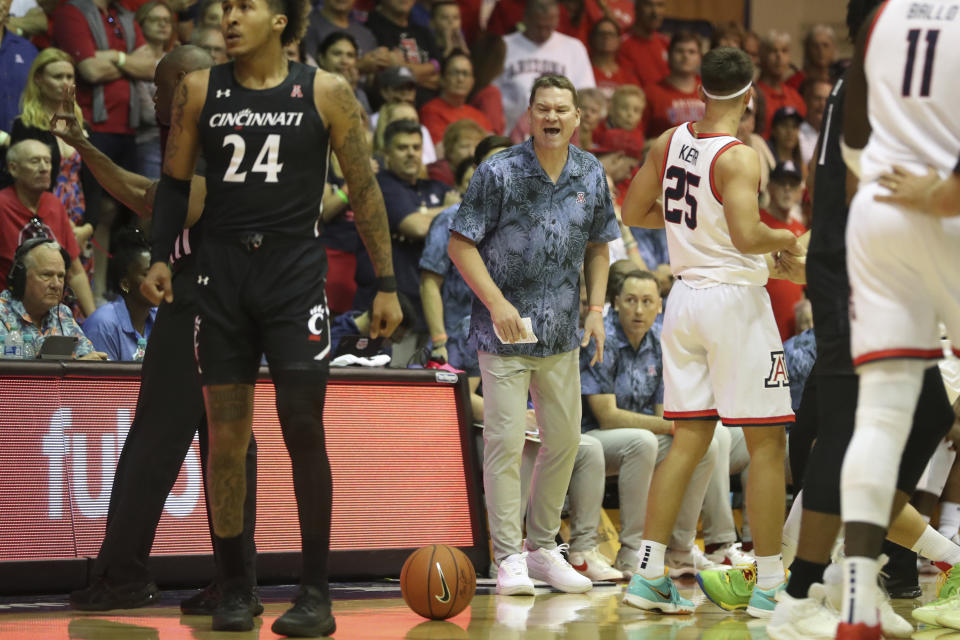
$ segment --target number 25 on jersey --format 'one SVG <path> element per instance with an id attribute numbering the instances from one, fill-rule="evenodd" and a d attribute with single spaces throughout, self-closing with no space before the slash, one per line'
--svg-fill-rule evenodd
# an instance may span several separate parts
<path id="1" fill-rule="evenodd" d="M 279 156 L 280 134 L 270 134 L 266 138 L 250 170 L 251 173 L 265 173 L 264 182 L 269 183 L 277 183 L 284 164 L 278 162 Z M 246 149 L 244 138 L 237 134 L 227 134 L 223 140 L 223 147 L 232 146 L 233 150 L 231 159 L 223 178 L 223 182 L 246 183 L 247 172 L 239 170 L 244 158 Z"/>
<path id="2" fill-rule="evenodd" d="M 674 186 L 667 186 L 664 193 L 664 217 L 667 222 L 678 224 L 684 222 L 691 230 L 697 228 L 697 200 L 694 190 L 699 186 L 701 177 L 678 166 L 674 165 L 668 168 L 665 174 L 665 180 L 675 180 Z"/>

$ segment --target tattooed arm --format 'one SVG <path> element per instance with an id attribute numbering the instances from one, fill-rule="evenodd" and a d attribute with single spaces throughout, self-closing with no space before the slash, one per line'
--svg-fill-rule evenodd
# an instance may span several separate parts
<path id="1" fill-rule="evenodd" d="M 141 286 L 141 292 L 153 304 L 159 304 L 163 300 L 173 302 L 172 278 L 167 259 L 186 221 L 189 207 L 190 182 L 194 173 L 199 141 L 198 119 L 205 100 L 210 70 L 205 69 L 187 74 L 177 86 L 174 95 L 170 130 L 167 142 L 162 175 L 156 193 L 152 230 L 151 267 Z"/>
<path id="2" fill-rule="evenodd" d="M 362 118 L 361 109 L 350 86 L 341 77 L 322 71 L 317 71 L 314 84 L 314 98 L 318 111 L 329 129 L 331 144 L 339 162 L 350 193 L 350 204 L 353 209 L 356 226 L 373 264 L 377 276 L 381 278 L 394 276 L 391 241 L 383 197 L 370 165 L 371 150 L 367 140 L 367 129 Z M 402 319 L 395 286 L 391 291 L 379 291 L 374 301 L 370 333 L 371 337 L 389 337 Z"/>

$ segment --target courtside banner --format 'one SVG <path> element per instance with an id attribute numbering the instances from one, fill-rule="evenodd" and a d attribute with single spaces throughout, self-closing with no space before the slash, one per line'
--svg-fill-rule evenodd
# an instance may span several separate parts
<path id="1" fill-rule="evenodd" d="M 465 451 L 457 398 L 459 385 L 436 379 L 434 373 L 367 375 L 365 380 L 352 373 L 333 373 L 328 389 L 325 414 L 326 441 L 334 478 L 331 550 L 404 549 L 437 542 L 468 548 L 479 544 L 476 507 L 471 511 L 475 482 Z M 70 365 L 26 363 L 12 368 L 3 362 L 0 366 L 0 562 L 11 561 L 78 558 L 96 555 L 104 532 L 114 472 L 135 411 L 140 379 L 132 376 L 70 373 Z M 277 419 L 273 386 L 267 379 L 256 385 L 254 431 L 258 444 L 257 543 L 259 552 L 298 552 L 300 544 L 290 465 Z M 153 548 L 153 555 L 211 554 L 198 443 L 195 438 L 166 503 Z M 136 367 L 114 367 L 118 369 L 137 373 Z"/>

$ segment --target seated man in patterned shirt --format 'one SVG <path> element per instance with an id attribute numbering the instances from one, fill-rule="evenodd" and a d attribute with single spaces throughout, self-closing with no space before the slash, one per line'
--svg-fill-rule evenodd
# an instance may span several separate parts
<path id="1" fill-rule="evenodd" d="M 590 367 L 596 349 L 592 344 L 581 350 L 580 365 L 583 408 L 582 430 L 602 443 L 607 474 L 619 474 L 621 546 L 613 567 L 630 575 L 636 570 L 650 485 L 655 467 L 666 455 L 672 441 L 672 424 L 662 418 L 663 400 L 662 358 L 659 331 L 653 324 L 663 306 L 657 279 L 650 272 L 634 270 L 621 280 L 613 308 L 605 319 L 606 341 L 602 360 Z M 697 572 L 712 565 L 695 544 L 698 519 L 713 469 L 717 463 L 718 444 L 715 439 L 698 466 L 684 500 L 666 557 L 666 563 L 674 577 Z"/>
<path id="2" fill-rule="evenodd" d="M 53 335 L 77 336 L 78 340 L 73 353 L 74 357 L 79 359 L 106 360 L 106 354 L 94 350 L 94 346 L 84 335 L 68 307 L 61 303 L 67 270 L 69 255 L 58 243 L 46 238 L 29 239 L 17 249 L 7 281 L 8 288 L 0 294 L 0 337 L 5 338 L 17 331 L 28 343 L 27 336 L 33 336 L 34 351 L 38 352 L 46 336 Z"/>

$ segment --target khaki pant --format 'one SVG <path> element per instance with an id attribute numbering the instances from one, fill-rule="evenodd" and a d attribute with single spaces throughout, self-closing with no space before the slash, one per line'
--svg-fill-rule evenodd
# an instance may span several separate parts
<path id="1" fill-rule="evenodd" d="M 483 352 L 478 353 L 484 394 L 484 489 L 495 563 L 522 550 L 522 518 L 520 469 L 526 423 L 527 394 L 532 397 L 540 431 L 541 444 L 534 467 L 527 518 L 527 538 L 531 548 L 554 548 L 560 525 L 560 514 L 570 480 L 580 438 L 581 406 L 579 364 L 579 349 L 547 357 L 501 356 Z"/>

